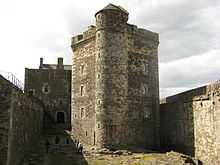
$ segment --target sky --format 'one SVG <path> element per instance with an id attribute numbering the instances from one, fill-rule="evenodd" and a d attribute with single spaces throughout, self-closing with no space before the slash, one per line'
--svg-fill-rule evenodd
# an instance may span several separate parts
<path id="1" fill-rule="evenodd" d="M 165 97 L 206 84 L 214 82 L 220 79 L 220 1 L 218 0 L 121 0 L 55 0 L 0 0 L 0 72 L 4 71 L 11 72 L 19 79 L 24 82 L 24 68 L 38 68 L 40 57 L 43 57 L 45 63 L 57 63 L 57 57 L 64 57 L 64 64 L 71 64 L 71 56 L 72 54 L 70 46 L 71 37 L 84 31 L 90 25 L 95 23 L 94 14 L 100 9 L 111 3 L 122 6 L 129 11 L 129 23 L 137 25 L 140 27 L 159 33 L 160 37 L 159 54 L 160 97 Z"/>

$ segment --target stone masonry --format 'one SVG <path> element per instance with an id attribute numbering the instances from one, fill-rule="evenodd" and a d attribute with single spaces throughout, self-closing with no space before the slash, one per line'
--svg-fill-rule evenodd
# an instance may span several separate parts
<path id="1" fill-rule="evenodd" d="M 168 150 L 174 150 L 194 156 L 202 161 L 206 165 L 220 165 L 220 100 L 220 83 L 218 82 L 213 84 L 195 89 L 173 96 L 167 98 L 162 101 L 160 109 L 161 125 L 160 129 L 161 139 L 161 147 Z"/>
<path id="2" fill-rule="evenodd" d="M 158 68 L 158 45 L 159 43 L 158 34 L 127 23 L 128 17 L 128 12 L 120 6 L 110 4 L 95 14 L 96 20 L 96 26 L 89 26 L 88 30 L 72 38 L 73 61 L 72 72 L 72 128 L 73 134 L 76 138 L 85 143 L 99 147 L 115 148 L 119 147 L 124 148 L 134 147 L 151 148 L 159 147 L 159 91 Z"/>
<path id="3" fill-rule="evenodd" d="M 43 107 L 41 103 L 37 99 L 25 94 L 19 89 L 10 82 L 1 76 L 0 77 L 0 136 L 0 165 L 16 165 L 20 163 L 27 157 L 31 150 L 33 145 L 36 143 L 39 137 L 42 132 L 43 120 Z"/>
<path id="4" fill-rule="evenodd" d="M 30 94 L 42 101 L 45 109 L 44 114 L 44 137 L 52 144 L 60 143 L 64 141 L 65 143 L 69 141 L 69 135 L 65 132 L 71 130 L 71 71 L 71 65 L 63 65 L 63 58 L 57 58 L 57 64 L 46 64 L 43 62 L 43 58 L 40 58 L 40 64 L 39 69 L 31 69 L 25 68 L 25 92 Z"/>

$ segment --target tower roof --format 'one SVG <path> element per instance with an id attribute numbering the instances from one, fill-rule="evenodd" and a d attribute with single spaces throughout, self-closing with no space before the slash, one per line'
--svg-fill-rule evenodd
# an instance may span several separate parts
<path id="1" fill-rule="evenodd" d="M 128 11 L 123 8 L 123 7 L 115 5 L 110 3 L 111 4 L 109 4 L 105 7 L 97 12 L 95 15 L 95 16 L 102 11 L 109 10 L 117 10 L 122 12 L 126 14 L 129 14 Z"/>

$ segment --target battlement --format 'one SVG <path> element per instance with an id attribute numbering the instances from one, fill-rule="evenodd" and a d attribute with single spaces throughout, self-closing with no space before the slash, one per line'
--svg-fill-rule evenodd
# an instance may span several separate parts
<path id="1" fill-rule="evenodd" d="M 88 29 L 81 34 L 77 35 L 73 37 L 72 36 L 71 46 L 72 48 L 75 44 L 76 45 L 83 42 L 84 41 L 89 39 L 93 37 L 95 37 L 96 30 L 96 26 L 92 25 L 88 26 Z"/>
<path id="2" fill-rule="evenodd" d="M 158 42 L 159 44 L 159 34 L 148 30 L 142 28 L 138 28 L 136 25 L 128 24 L 127 25 L 127 33 L 133 35 L 138 36 L 142 36 L 144 39 L 153 41 L 154 42 Z"/>
<path id="3" fill-rule="evenodd" d="M 162 104 L 171 103 L 180 101 L 183 102 L 187 102 L 200 99 L 203 100 L 204 98 L 208 98 L 217 93 L 215 92 L 218 92 L 220 88 L 220 82 L 218 81 L 214 83 L 213 83 L 200 87 L 183 92 L 178 94 L 161 99 L 160 102 Z"/>

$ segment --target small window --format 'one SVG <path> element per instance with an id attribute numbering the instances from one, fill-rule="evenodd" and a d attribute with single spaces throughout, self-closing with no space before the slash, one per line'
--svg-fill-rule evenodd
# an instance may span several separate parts
<path id="1" fill-rule="evenodd" d="M 86 130 L 85 134 L 87 137 L 88 134 Z"/>
<path id="2" fill-rule="evenodd" d="M 83 85 L 81 85 L 80 90 L 80 95 L 83 96 L 84 96 L 84 91 L 85 93 L 84 89 L 85 90 Z"/>
<path id="3" fill-rule="evenodd" d="M 144 74 L 147 74 L 149 69 L 148 68 L 148 63 L 144 63 L 143 66 L 143 70 Z"/>
<path id="4" fill-rule="evenodd" d="M 100 128 L 100 124 L 98 122 L 97 127 Z"/>
<path id="5" fill-rule="evenodd" d="M 143 85 L 142 88 L 142 93 L 143 95 L 147 95 L 148 93 L 148 87 L 145 85 Z"/>
<path id="6" fill-rule="evenodd" d="M 151 114 L 148 109 L 144 111 L 144 119 L 150 119 L 151 118 Z"/>
<path id="7" fill-rule="evenodd" d="M 84 74 L 85 65 L 83 63 L 80 68 L 80 73 L 81 75 Z"/>
<path id="8" fill-rule="evenodd" d="M 79 109 L 81 110 L 81 118 L 85 117 L 84 116 L 84 108 Z"/>
<path id="9" fill-rule="evenodd" d="M 34 96 L 35 94 L 35 89 L 30 89 L 28 92 L 29 95 Z"/>
<path id="10" fill-rule="evenodd" d="M 67 137 L 66 142 L 66 144 L 69 144 L 69 139 Z"/>
<path id="11" fill-rule="evenodd" d="M 42 88 L 42 92 L 45 94 L 48 94 L 50 91 L 49 85 L 47 84 L 48 83 L 44 84 Z"/>

